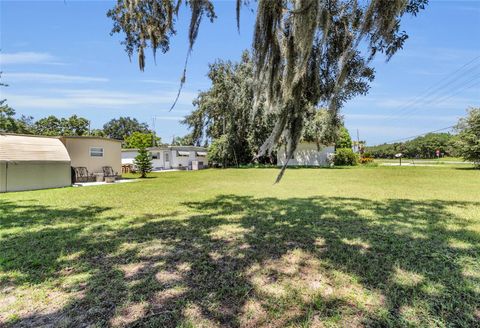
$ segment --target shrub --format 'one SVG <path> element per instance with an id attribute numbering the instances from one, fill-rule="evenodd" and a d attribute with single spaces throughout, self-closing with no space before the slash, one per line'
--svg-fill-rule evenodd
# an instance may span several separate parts
<path id="1" fill-rule="evenodd" d="M 334 165 L 339 166 L 354 166 L 358 164 L 358 158 L 357 154 L 354 153 L 352 149 L 348 148 L 339 148 L 341 149 L 337 149 L 335 154 L 334 161 Z"/>
<path id="2" fill-rule="evenodd" d="M 141 147 L 138 151 L 138 155 L 134 158 L 134 163 L 137 169 L 140 173 L 141 174 L 141 178 L 146 178 L 146 174 L 152 171 L 152 160 L 146 148 L 145 147 Z"/>

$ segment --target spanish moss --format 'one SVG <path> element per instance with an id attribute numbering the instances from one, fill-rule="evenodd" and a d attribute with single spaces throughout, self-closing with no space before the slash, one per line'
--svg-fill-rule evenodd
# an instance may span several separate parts
<path id="1" fill-rule="evenodd" d="M 252 47 L 255 83 L 255 99 L 261 99 L 268 109 L 276 113 L 277 120 L 273 131 L 260 148 L 258 157 L 270 153 L 283 141 L 286 145 L 288 159 L 295 151 L 308 116 L 309 108 L 321 106 L 327 108 L 329 120 L 334 128 L 340 121 L 340 111 L 345 102 L 357 95 L 367 93 L 375 71 L 368 65 L 377 54 L 384 54 L 387 61 L 401 48 L 408 37 L 400 28 L 401 18 L 406 14 L 415 15 L 424 8 L 429 0 L 372 0 L 368 1 L 350 0 L 258 0 Z M 131 58 L 134 52 L 138 53 L 140 70 L 145 69 L 145 48 L 152 47 L 154 58 L 157 48 L 164 52 L 169 51 L 170 39 L 176 32 L 174 27 L 182 0 L 118 0 L 116 6 L 107 13 L 114 21 L 113 33 L 123 32 L 126 36 L 123 42 L 127 53 Z M 191 11 L 189 34 L 189 47 L 178 93 L 172 108 L 177 101 L 186 78 L 188 59 L 197 37 L 203 16 L 213 21 L 215 17 L 214 5 L 208 0 L 186 0 L 185 4 Z M 242 6 L 248 5 L 248 1 L 236 0 L 236 27 L 240 30 L 240 12 Z M 287 164 L 285 163 L 277 179 L 281 179 Z"/>

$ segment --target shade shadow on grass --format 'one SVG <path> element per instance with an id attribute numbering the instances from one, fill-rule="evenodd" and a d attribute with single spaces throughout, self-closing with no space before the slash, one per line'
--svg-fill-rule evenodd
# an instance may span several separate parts
<path id="1" fill-rule="evenodd" d="M 10 326 L 35 326 L 47 324 L 70 326 L 95 325 L 153 326 L 174 327 L 181 325 L 230 326 L 265 326 L 310 325 L 326 321 L 340 324 L 347 321 L 369 326 L 403 326 L 415 323 L 422 326 L 448 325 L 469 327 L 478 325 L 480 304 L 479 277 L 469 272 L 478 267 L 480 255 L 480 235 L 472 229 L 468 220 L 456 216 L 452 210 L 480 206 L 479 202 L 392 200 L 378 201 L 356 198 L 324 197 L 279 199 L 231 195 L 222 195 L 207 201 L 183 203 L 194 214 L 184 218 L 175 218 L 176 213 L 150 214 L 115 227 L 98 224 L 98 220 L 116 221 L 124 217 L 99 217 L 107 208 L 78 208 L 66 211 L 36 205 L 1 203 L 2 228 L 15 226 L 15 222 L 23 222 L 26 226 L 41 223 L 42 229 L 2 237 L 0 271 L 21 273 L 21 279 L 0 282 L 15 287 L 31 284 L 38 284 L 57 278 L 65 267 L 90 274 L 87 283 L 74 287 L 81 290 L 81 296 L 73 297 L 68 304 L 54 312 L 29 314 L 11 322 Z M 314 290 L 299 289 L 294 285 L 309 281 L 316 282 Z M 49 226 L 49 220 L 67 219 L 71 225 Z M 371 305 L 359 298 L 375 294 L 378 304 Z M 351 295 L 341 293 L 337 284 L 353 289 Z M 82 254 L 70 262 L 59 259 L 74 253 Z M 327 288 L 335 290 L 333 294 L 324 293 Z M 263 289 L 262 284 L 278 290 Z M 277 293 L 284 288 L 287 294 Z"/>

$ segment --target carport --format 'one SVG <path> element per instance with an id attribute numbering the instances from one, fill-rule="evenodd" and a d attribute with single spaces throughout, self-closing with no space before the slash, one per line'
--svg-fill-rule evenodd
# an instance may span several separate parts
<path id="1" fill-rule="evenodd" d="M 63 187 L 71 185 L 71 179 L 70 158 L 64 145 L 58 138 L 20 135 L 0 134 L 0 192 L 16 191 L 40 189 Z"/>

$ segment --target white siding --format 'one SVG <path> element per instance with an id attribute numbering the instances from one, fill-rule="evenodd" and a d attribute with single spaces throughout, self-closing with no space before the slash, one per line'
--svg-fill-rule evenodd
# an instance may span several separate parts
<path id="1" fill-rule="evenodd" d="M 133 164 L 134 157 L 135 158 L 138 154 L 138 152 L 136 151 L 122 151 L 121 156 L 121 160 L 122 164 Z"/>
<path id="2" fill-rule="evenodd" d="M 188 156 L 179 156 L 177 150 L 173 150 L 171 151 L 172 163 L 172 167 L 175 168 L 188 167 L 189 164 L 191 160 L 190 158 L 192 157 Z"/>
<path id="3" fill-rule="evenodd" d="M 17 191 L 41 189 L 63 187 L 71 185 L 71 170 L 69 162 L 48 162 L 42 163 L 38 162 L 34 163 L 30 162 L 12 162 L 10 163 L 2 163 L 0 166 L 0 175 L 2 176 L 0 184 L 0 191 Z"/>
<path id="4" fill-rule="evenodd" d="M 2 192 L 6 192 L 6 181 L 7 183 L 6 174 L 6 163 L 4 162 L 0 162 L 0 193 Z"/>
<path id="5" fill-rule="evenodd" d="M 195 160 L 197 160 L 199 162 L 203 163 L 203 167 L 207 167 L 208 165 L 208 160 L 206 156 L 197 156 Z"/>
<path id="6" fill-rule="evenodd" d="M 320 148 L 320 152 L 317 148 L 317 145 L 314 143 L 300 143 L 297 149 L 294 153 L 294 157 L 288 161 L 288 166 L 327 166 L 327 154 L 334 153 L 334 148 L 335 147 L 331 146 Z M 285 151 L 283 147 L 281 147 L 278 152 L 277 157 L 277 165 L 284 165 L 286 158 Z"/>
<path id="7" fill-rule="evenodd" d="M 149 153 L 159 155 L 158 159 L 152 159 L 152 162 L 154 170 L 167 169 L 172 169 L 186 168 L 191 166 L 191 162 L 194 161 L 202 162 L 204 167 L 208 166 L 208 161 L 206 156 L 197 156 L 197 151 L 201 151 L 206 153 L 206 149 L 204 148 L 184 146 L 174 146 L 170 149 L 160 148 L 157 149 L 153 148 L 149 149 Z M 137 150 L 122 150 L 122 164 L 133 164 L 133 159 L 137 156 L 138 152 Z M 179 156 L 178 152 L 179 150 L 184 153 L 188 153 L 188 156 Z M 168 162 L 166 159 L 166 154 L 168 154 Z"/>

